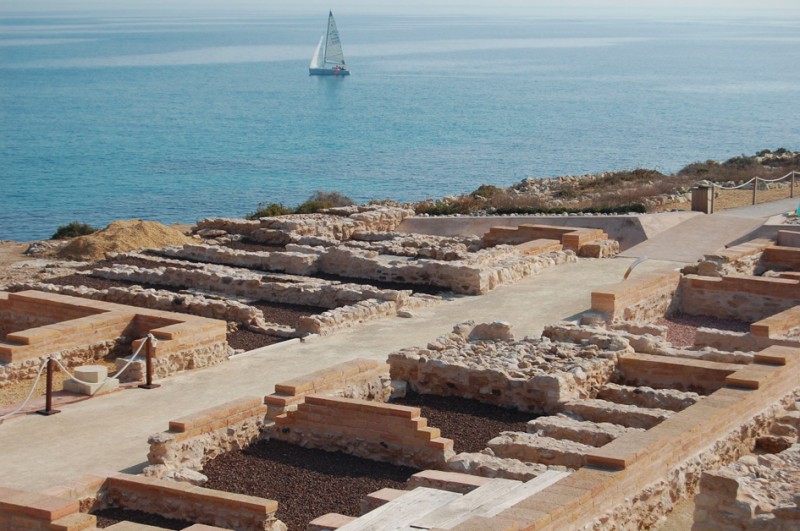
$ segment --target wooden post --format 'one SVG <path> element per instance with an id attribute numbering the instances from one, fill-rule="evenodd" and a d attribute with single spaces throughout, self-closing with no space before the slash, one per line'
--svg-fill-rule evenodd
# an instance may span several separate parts
<path id="1" fill-rule="evenodd" d="M 759 177 L 756 176 L 754 179 L 754 185 L 752 197 L 752 205 L 756 205 L 756 194 L 758 183 Z"/>
<path id="2" fill-rule="evenodd" d="M 794 198 L 794 194 L 795 180 L 796 171 L 792 171 L 791 178 L 790 194 L 790 198 Z"/>
<path id="3" fill-rule="evenodd" d="M 715 191 L 715 183 L 712 182 L 711 185 L 710 191 L 711 195 L 710 208 L 710 214 L 714 214 Z"/>
<path id="4" fill-rule="evenodd" d="M 153 376 L 152 358 L 153 354 L 152 341 L 151 336 L 146 337 L 146 383 L 138 386 L 139 388 L 148 389 L 152 389 L 160 387 L 160 384 L 156 384 L 152 382 Z"/>
<path id="5" fill-rule="evenodd" d="M 52 397 L 53 375 L 55 361 L 52 357 L 48 357 L 47 364 L 46 389 L 46 400 L 45 409 L 36 411 L 40 415 L 48 416 L 59 413 L 61 411 L 52 409 Z"/>

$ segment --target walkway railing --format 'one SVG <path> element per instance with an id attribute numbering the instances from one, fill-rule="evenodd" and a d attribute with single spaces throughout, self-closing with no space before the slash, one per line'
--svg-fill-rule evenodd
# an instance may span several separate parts
<path id="1" fill-rule="evenodd" d="M 748 186 L 752 185 L 752 205 L 757 204 L 757 192 L 759 187 L 759 183 L 773 183 L 786 180 L 790 180 L 789 191 L 789 197 L 794 199 L 794 194 L 797 178 L 800 177 L 800 172 L 793 170 L 785 175 L 775 179 L 766 179 L 756 176 L 746 182 L 736 186 L 726 187 L 711 181 L 710 186 L 702 188 L 710 189 L 710 204 L 709 213 L 713 213 L 715 209 L 715 198 L 717 190 L 733 190 L 742 189 Z"/>

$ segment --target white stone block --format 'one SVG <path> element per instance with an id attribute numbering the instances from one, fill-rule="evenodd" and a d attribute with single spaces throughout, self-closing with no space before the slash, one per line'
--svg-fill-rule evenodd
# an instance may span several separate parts
<path id="1" fill-rule="evenodd" d="M 66 391 L 93 396 L 94 395 L 107 393 L 117 389 L 120 381 L 114 378 L 110 378 L 101 383 L 83 383 L 73 379 L 64 380 L 63 389 Z"/>
<path id="2" fill-rule="evenodd" d="M 89 383 L 100 383 L 107 377 L 108 373 L 107 367 L 103 365 L 89 365 L 87 366 L 82 366 L 74 368 L 73 373 L 77 380 Z"/>

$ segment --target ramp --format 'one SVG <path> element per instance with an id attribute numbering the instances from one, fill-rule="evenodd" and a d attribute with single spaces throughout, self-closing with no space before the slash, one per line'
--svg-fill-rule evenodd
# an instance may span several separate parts
<path id="1" fill-rule="evenodd" d="M 721 215 L 698 215 L 660 233 L 648 240 L 632 247 L 623 252 L 620 256 L 631 257 L 647 256 L 649 259 L 666 260 L 688 263 L 694 263 L 700 259 L 706 254 L 713 253 L 727 244 L 737 240 L 758 229 L 764 222 L 764 218 L 750 218 Z"/>

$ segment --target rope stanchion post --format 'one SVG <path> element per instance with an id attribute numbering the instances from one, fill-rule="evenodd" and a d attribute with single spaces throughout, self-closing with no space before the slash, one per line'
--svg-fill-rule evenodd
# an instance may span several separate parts
<path id="1" fill-rule="evenodd" d="M 796 171 L 792 171 L 791 176 L 790 197 L 790 198 L 794 198 L 795 178 L 797 172 Z"/>
<path id="2" fill-rule="evenodd" d="M 146 339 L 146 383 L 138 386 L 139 388 L 146 389 L 154 389 L 160 387 L 160 384 L 153 383 L 153 371 L 152 360 L 154 343 L 154 338 L 151 334 Z"/>
<path id="3" fill-rule="evenodd" d="M 48 416 L 55 414 L 60 413 L 60 410 L 56 410 L 52 408 L 52 398 L 53 376 L 55 365 L 55 360 L 50 356 L 47 361 L 46 390 L 46 396 L 45 409 L 36 411 L 37 414 Z"/>
<path id="4" fill-rule="evenodd" d="M 714 212 L 715 194 L 716 184 L 712 182 L 711 187 L 710 194 L 711 192 L 710 210 L 710 214 L 713 214 Z"/>
<path id="5" fill-rule="evenodd" d="M 756 205 L 756 195 L 758 184 L 759 178 L 757 175 L 754 179 L 753 187 L 752 200 L 752 205 Z"/>

